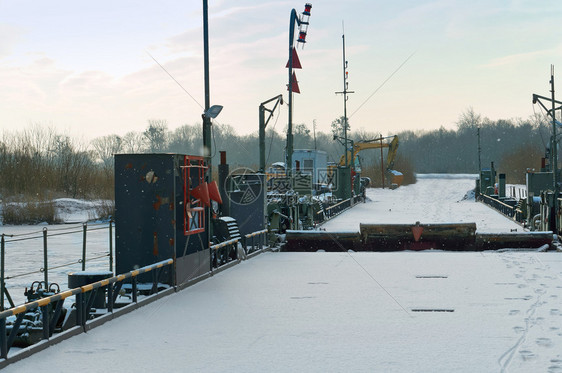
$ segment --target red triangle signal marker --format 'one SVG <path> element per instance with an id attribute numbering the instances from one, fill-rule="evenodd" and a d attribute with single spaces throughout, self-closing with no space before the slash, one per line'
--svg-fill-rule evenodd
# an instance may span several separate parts
<path id="1" fill-rule="evenodd" d="M 196 187 L 190 190 L 190 194 L 195 198 L 200 200 L 205 206 L 210 206 L 210 203 L 209 190 L 206 182 L 203 182 Z"/>
<path id="2" fill-rule="evenodd" d="M 417 242 L 419 241 L 423 232 L 424 228 L 424 227 L 417 224 L 416 225 L 411 227 L 412 232 L 414 237 L 414 241 Z"/>
<path id="3" fill-rule="evenodd" d="M 214 201 L 220 204 L 223 204 L 222 200 L 216 181 L 212 181 L 212 182 L 208 184 L 208 190 L 209 198 Z"/>
<path id="4" fill-rule="evenodd" d="M 291 89 L 293 93 L 299 93 L 300 95 L 300 90 L 298 84 L 296 76 L 296 75 L 293 71 L 293 75 L 291 81 Z M 289 90 L 289 86 L 287 86 L 287 90 Z"/>
<path id="5" fill-rule="evenodd" d="M 292 68 L 297 69 L 302 69 L 302 67 L 299 59 L 295 48 L 293 48 L 292 51 Z M 286 65 L 286 68 L 289 68 L 289 60 Z"/>

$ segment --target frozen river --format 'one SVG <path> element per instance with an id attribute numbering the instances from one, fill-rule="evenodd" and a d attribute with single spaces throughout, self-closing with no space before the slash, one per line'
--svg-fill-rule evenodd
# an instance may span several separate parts
<path id="1" fill-rule="evenodd" d="M 15 304 L 25 303 L 26 299 L 24 295 L 25 288 L 29 288 L 34 281 L 43 281 L 45 276 L 44 267 L 44 256 L 45 248 L 43 234 L 43 230 L 47 229 L 47 273 L 49 283 L 57 283 L 61 289 L 67 289 L 68 273 L 82 270 L 83 242 L 83 224 L 45 225 L 23 226 L 0 226 L 0 233 L 6 234 L 5 255 L 5 266 L 6 286 Z M 94 271 L 109 270 L 109 223 L 89 223 L 86 235 L 86 269 Z"/>

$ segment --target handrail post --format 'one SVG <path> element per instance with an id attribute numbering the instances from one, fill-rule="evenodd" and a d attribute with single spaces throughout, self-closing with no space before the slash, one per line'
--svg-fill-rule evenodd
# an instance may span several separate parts
<path id="1" fill-rule="evenodd" d="M 76 294 L 76 313 L 77 311 L 76 318 L 76 325 L 79 326 L 83 326 L 83 321 L 84 317 L 83 312 L 83 293 L 79 292 L 81 293 Z"/>
<path id="2" fill-rule="evenodd" d="M 133 302 L 137 303 L 137 278 L 135 275 L 132 279 L 132 298 Z"/>
<path id="3" fill-rule="evenodd" d="M 1 317 L 0 322 L 0 358 L 2 358 L 7 359 L 8 351 L 7 345 L 6 324 L 6 319 Z"/>
<path id="4" fill-rule="evenodd" d="M 113 220 L 112 218 L 109 222 L 109 262 L 110 260 L 109 267 L 110 271 L 113 272 L 113 230 L 112 228 Z"/>
<path id="5" fill-rule="evenodd" d="M 47 290 L 49 286 L 48 279 L 48 258 L 47 237 L 47 229 L 45 226 L 43 229 L 43 238 L 44 258 L 44 265 L 43 270 L 44 268 L 44 275 L 45 287 Z"/>
<path id="6" fill-rule="evenodd" d="M 86 265 L 86 241 L 87 227 L 87 223 L 83 223 L 83 242 L 82 261 L 82 271 L 85 271 Z"/>
<path id="7" fill-rule="evenodd" d="M 46 304 L 45 306 L 41 306 L 42 319 L 43 327 L 43 339 L 47 340 L 47 338 L 48 340 L 50 335 L 49 326 L 50 322 L 49 318 L 48 307 Z"/>
<path id="8" fill-rule="evenodd" d="M 107 308 L 108 312 L 113 312 L 113 284 L 111 283 L 110 282 L 107 286 Z"/>
<path id="9" fill-rule="evenodd" d="M 1 234 L 1 254 L 0 261 L 1 259 L 0 268 L 0 311 L 4 311 L 4 303 L 5 281 L 5 234 Z"/>

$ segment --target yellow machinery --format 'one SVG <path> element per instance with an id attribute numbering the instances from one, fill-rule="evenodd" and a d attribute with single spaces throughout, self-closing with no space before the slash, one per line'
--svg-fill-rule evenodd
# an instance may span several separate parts
<path id="1" fill-rule="evenodd" d="M 370 140 L 354 142 L 352 148 L 347 150 L 347 165 L 354 165 L 358 153 L 363 150 L 368 149 L 375 149 L 388 148 L 388 152 L 386 161 L 385 178 L 388 178 L 391 187 L 396 187 L 400 186 L 403 180 L 403 174 L 397 171 L 393 170 L 394 163 L 399 143 L 398 137 L 395 134 L 394 136 L 382 137 Z M 340 157 L 339 166 L 346 166 L 345 159 L 345 154 Z M 385 140 L 393 139 L 390 141 L 385 141 Z"/>

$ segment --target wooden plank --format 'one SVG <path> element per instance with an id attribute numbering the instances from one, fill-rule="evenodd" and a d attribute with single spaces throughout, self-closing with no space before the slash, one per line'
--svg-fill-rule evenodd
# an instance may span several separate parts
<path id="1" fill-rule="evenodd" d="M 360 224 L 360 231 L 363 239 L 367 239 L 371 237 L 387 237 L 397 239 L 414 239 L 412 229 L 414 227 L 419 227 L 423 228 L 420 240 L 430 240 L 435 239 L 446 238 L 453 236 L 456 238 L 470 238 L 475 236 L 476 228 L 476 223 L 437 223 L 435 224 Z"/>
<path id="2" fill-rule="evenodd" d="M 494 250 L 508 248 L 523 248 L 536 249 L 546 244 L 552 247 L 553 233 L 549 231 L 542 231 L 540 232 L 519 232 L 497 233 L 478 233 L 476 236 L 476 248 L 479 250 Z"/>
<path id="3" fill-rule="evenodd" d="M 360 224 L 360 230 L 362 242 L 366 250 L 380 251 L 411 250 L 439 249 L 460 250 L 473 246 L 475 239 L 476 223 L 446 223 L 424 224 L 415 223 L 417 224 Z M 413 234 L 417 229 L 417 235 Z"/>
<path id="4" fill-rule="evenodd" d="M 360 237 L 359 232 L 338 232 L 316 231 L 308 231 L 286 230 L 286 242 L 283 248 L 283 251 L 303 252 L 312 252 L 320 250 L 335 252 L 344 252 L 348 250 L 360 250 Z"/>

